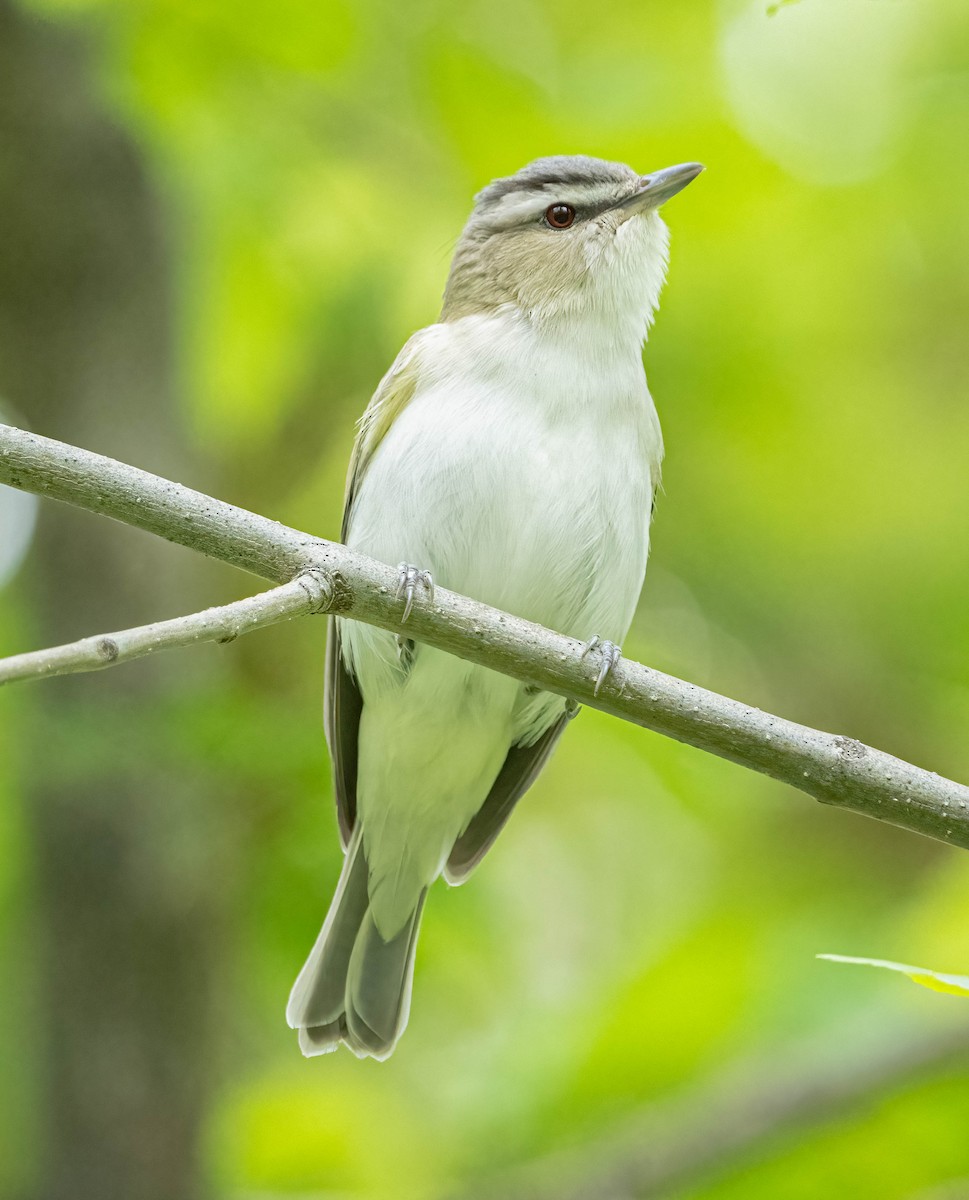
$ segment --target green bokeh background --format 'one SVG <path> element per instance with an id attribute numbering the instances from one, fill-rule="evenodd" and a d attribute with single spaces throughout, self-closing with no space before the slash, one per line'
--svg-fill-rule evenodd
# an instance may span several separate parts
<path id="1" fill-rule="evenodd" d="M 671 275 L 644 360 L 668 447 L 649 575 L 626 655 L 804 723 L 849 734 L 956 778 L 969 773 L 969 9 L 963 0 L 804 0 L 779 6 L 726 0 L 470 0 L 353 0 L 35 0 L 31 11 L 85 39 L 104 102 L 135 141 L 164 207 L 175 271 L 180 414 L 187 443 L 218 472 L 223 497 L 321 535 L 336 536 L 354 420 L 406 336 L 435 318 L 451 250 L 476 189 L 543 153 L 588 153 L 627 161 L 644 171 L 695 158 L 709 170 L 666 211 L 673 235 Z M 562 1161 L 590 1196 L 637 1196 L 594 1181 L 616 1130 L 636 1130 L 677 1102 L 684 1134 L 710 1120 L 710 1095 L 743 1063 L 766 1088 L 779 1072 L 792 1088 L 825 1068 L 844 1074 L 942 1026 L 969 1022 L 969 1005 L 889 976 L 814 961 L 821 950 L 893 958 L 955 972 L 969 970 L 969 859 L 889 827 L 822 808 L 777 784 L 595 713 L 585 712 L 469 887 L 432 893 L 420 942 L 411 1027 L 389 1063 L 302 1059 L 282 1017 L 287 991 L 323 916 L 340 861 L 321 726 L 322 625 L 309 619 L 224 647 L 183 652 L 185 679 L 155 720 L 127 733 L 146 773 L 178 757 L 206 782 L 232 848 L 207 866 L 224 887 L 229 915 L 214 974 L 220 1033 L 206 1049 L 215 1088 L 201 1134 L 201 1176 L 216 1197 L 410 1197 L 555 1195 Z M 834 1197 L 928 1200 L 969 1196 L 969 1070 L 964 1057 L 919 1077 L 891 1079 L 819 1122 L 803 1120 L 693 1171 L 659 1194 L 694 1200 Z M 5 695 L 0 822 L 0 939 L 9 970 L 1 982 L 0 1190 L 26 1187 L 42 1152 L 31 1054 L 43 1054 L 43 1030 L 31 1025 L 31 869 L 19 798 L 30 769 L 10 747 L 31 703 L 26 691 Z M 7 653 L 31 644 L 15 578 L 2 596 L 0 645 Z M 252 582 L 225 572 L 208 603 L 243 595 Z"/>

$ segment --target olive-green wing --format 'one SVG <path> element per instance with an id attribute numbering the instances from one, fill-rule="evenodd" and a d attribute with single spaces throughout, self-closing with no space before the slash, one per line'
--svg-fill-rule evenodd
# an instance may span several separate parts
<path id="1" fill-rule="evenodd" d="M 533 783 L 545 765 L 569 720 L 564 713 L 533 745 L 526 747 L 512 747 L 484 803 L 455 844 L 447 861 L 445 875 L 449 882 L 456 884 L 464 882 L 488 851 L 509 818 L 515 805 Z"/>
<path id="2" fill-rule="evenodd" d="M 346 541 L 354 501 L 371 459 L 391 426 L 413 397 L 419 373 L 419 354 L 431 331 L 424 329 L 409 339 L 388 372 L 381 381 L 357 426 L 357 433 L 350 461 L 346 486 L 341 538 Z"/>
<path id="3" fill-rule="evenodd" d="M 339 620 L 330 617 L 327 641 L 324 690 L 324 728 L 333 766 L 334 791 L 341 839 L 345 849 L 356 820 L 357 804 L 356 797 L 359 723 L 364 701 L 357 683 L 347 665 L 342 650 Z M 379 385 L 359 424 L 348 473 L 341 533 L 342 540 L 346 542 L 353 503 L 366 470 L 374 453 L 393 422 L 413 396 L 416 387 L 418 354 L 422 339 L 422 333 L 411 338 Z"/>

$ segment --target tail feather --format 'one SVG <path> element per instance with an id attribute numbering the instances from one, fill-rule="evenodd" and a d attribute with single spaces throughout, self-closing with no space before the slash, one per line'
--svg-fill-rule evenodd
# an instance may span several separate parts
<path id="1" fill-rule="evenodd" d="M 313 1057 L 322 1055 L 336 1050 L 346 1035 L 346 1021 L 342 1018 L 332 1023 L 318 1026 L 298 1027 L 298 1043 L 301 1051 L 305 1057 Z"/>
<path id="2" fill-rule="evenodd" d="M 400 932 L 387 942 L 382 939 L 370 910 L 365 916 L 350 960 L 346 990 L 346 1040 L 355 1053 L 381 1059 L 389 1057 L 406 1025 L 409 1014 L 416 943 L 425 893 L 422 891 L 417 905 Z"/>
<path id="3" fill-rule="evenodd" d="M 367 867 L 359 825 L 348 846 L 339 882 L 323 927 L 291 992 L 286 1013 L 287 1021 L 292 1028 L 305 1028 L 333 1024 L 343 1015 L 346 975 L 354 944 L 369 903 Z"/>
<path id="4" fill-rule="evenodd" d="M 323 928 L 292 990 L 286 1014 L 289 1025 L 299 1031 L 299 1046 L 307 1058 L 333 1051 L 343 1040 L 358 1057 L 389 1058 L 405 1027 L 409 1013 L 415 951 L 425 890 L 399 933 L 387 942 L 381 937 L 370 908 L 368 871 L 359 823 L 347 848 L 343 870 Z"/>

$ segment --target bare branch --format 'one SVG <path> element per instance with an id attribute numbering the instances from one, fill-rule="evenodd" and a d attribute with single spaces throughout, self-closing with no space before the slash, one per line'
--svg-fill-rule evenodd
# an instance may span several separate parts
<path id="1" fill-rule="evenodd" d="M 0 659 L 0 685 L 13 682 L 95 670 L 147 656 L 160 650 L 184 647 L 210 641 L 226 643 L 243 634 L 305 614 L 325 611 L 332 597 L 332 590 L 326 577 L 319 571 L 309 569 L 292 581 L 263 593 L 220 607 L 123 631 L 87 637 L 68 644 Z"/>
<path id="2" fill-rule="evenodd" d="M 790 722 L 627 660 L 621 661 L 595 695 L 596 656 L 583 657 L 580 642 L 437 587 L 432 603 L 419 597 L 406 625 L 406 635 L 539 688 L 570 698 L 791 784 L 822 802 L 882 820 L 969 849 L 969 789 L 844 736 L 836 736 Z M 5 425 L 0 425 L 0 481 L 106 515 L 275 581 L 285 583 L 309 569 L 321 570 L 333 591 L 328 611 L 401 633 L 404 602 L 396 597 L 397 571 L 335 543 L 320 539 L 118 462 Z"/>

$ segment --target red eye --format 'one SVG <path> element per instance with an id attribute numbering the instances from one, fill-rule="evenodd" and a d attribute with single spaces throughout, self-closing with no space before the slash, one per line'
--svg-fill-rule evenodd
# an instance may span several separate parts
<path id="1" fill-rule="evenodd" d="M 549 207 L 545 213 L 546 224 L 555 229 L 566 229 L 574 223 L 576 212 L 572 206 L 565 204 L 556 204 Z"/>

